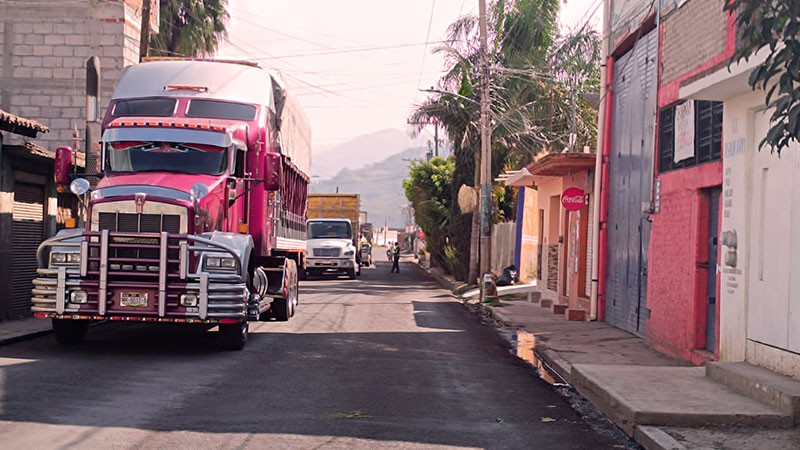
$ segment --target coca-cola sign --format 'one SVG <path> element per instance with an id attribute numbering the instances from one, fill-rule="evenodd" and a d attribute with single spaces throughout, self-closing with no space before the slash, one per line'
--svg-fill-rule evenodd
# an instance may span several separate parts
<path id="1" fill-rule="evenodd" d="M 580 189 L 572 187 L 567 189 L 562 193 L 561 200 L 562 204 L 566 210 L 571 211 L 577 211 L 581 209 L 585 205 L 586 201 L 586 196 L 584 191 Z"/>

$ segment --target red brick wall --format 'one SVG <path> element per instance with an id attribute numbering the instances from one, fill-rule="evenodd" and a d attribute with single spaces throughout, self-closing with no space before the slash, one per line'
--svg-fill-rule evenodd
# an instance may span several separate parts
<path id="1" fill-rule="evenodd" d="M 649 254 L 647 307 L 651 310 L 647 328 L 647 340 L 650 345 L 663 352 L 698 364 L 703 362 L 703 355 L 692 350 L 704 347 L 705 341 L 705 300 L 708 271 L 702 265 L 707 259 L 708 200 L 703 190 L 722 185 L 722 161 L 655 175 L 661 179 L 661 208 L 659 213 L 653 215 Z M 658 107 L 664 107 L 678 100 L 680 87 L 724 65 L 735 51 L 735 30 L 733 18 L 723 13 L 723 0 L 689 0 L 686 4 L 666 17 L 661 25 L 659 46 L 660 52 Z"/>
<path id="2" fill-rule="evenodd" d="M 647 326 L 647 339 L 649 344 L 662 352 L 697 363 L 702 362 L 702 357 L 691 350 L 703 347 L 705 336 L 705 309 L 704 302 L 706 291 L 706 269 L 701 265 L 707 261 L 708 199 L 701 190 L 721 185 L 722 176 L 722 161 L 665 173 L 660 175 L 662 186 L 660 213 L 653 216 L 649 254 L 648 283 L 648 305 L 650 316 Z"/>

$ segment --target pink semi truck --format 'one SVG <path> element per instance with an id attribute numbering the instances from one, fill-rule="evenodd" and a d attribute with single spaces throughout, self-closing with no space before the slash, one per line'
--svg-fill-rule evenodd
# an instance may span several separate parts
<path id="1" fill-rule="evenodd" d="M 56 182 L 85 200 L 85 227 L 64 230 L 40 245 L 38 277 L 33 281 L 32 309 L 35 316 L 52 320 L 57 341 L 66 344 L 83 343 L 90 322 L 103 320 L 133 322 L 186 323 L 219 327 L 219 339 L 225 348 L 240 349 L 247 343 L 248 321 L 277 319 L 283 322 L 293 316 L 298 303 L 298 276 L 305 268 L 307 192 L 311 159 L 310 126 L 300 107 L 278 79 L 257 65 L 237 62 L 157 58 L 126 69 L 108 107 L 102 128 L 99 182 L 93 190 L 87 180 L 73 175 L 71 148 L 58 148 L 56 160 Z"/>

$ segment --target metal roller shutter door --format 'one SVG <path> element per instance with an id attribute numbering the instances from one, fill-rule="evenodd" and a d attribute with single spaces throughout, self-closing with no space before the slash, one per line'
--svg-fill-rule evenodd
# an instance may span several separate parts
<path id="1" fill-rule="evenodd" d="M 16 317 L 28 315 L 30 311 L 32 280 L 35 276 L 37 267 L 36 256 L 36 251 L 43 238 L 44 226 L 44 190 L 42 186 L 17 182 L 14 189 L 13 216 L 13 268 L 12 297 L 9 313 L 10 317 Z"/>
<path id="2" fill-rule="evenodd" d="M 649 313 L 646 303 L 647 272 L 650 223 L 641 212 L 642 202 L 650 202 L 650 191 L 652 183 L 654 148 L 654 120 L 656 109 L 656 61 L 658 38 L 657 31 L 653 31 L 642 37 L 631 50 L 616 61 L 614 68 L 614 82 L 611 148 L 609 187 L 608 243 L 606 297 L 606 320 L 614 326 L 644 336 Z"/>

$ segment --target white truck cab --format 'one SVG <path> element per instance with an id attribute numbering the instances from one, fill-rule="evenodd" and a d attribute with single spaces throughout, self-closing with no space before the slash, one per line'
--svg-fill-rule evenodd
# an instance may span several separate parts
<path id="1" fill-rule="evenodd" d="M 341 273 L 347 274 L 351 280 L 360 274 L 360 265 L 357 258 L 358 250 L 354 244 L 354 232 L 351 221 L 346 219 L 323 218 L 325 219 L 311 219 L 307 221 L 307 238 L 306 271 L 308 275 L 318 275 L 326 272 Z"/>

